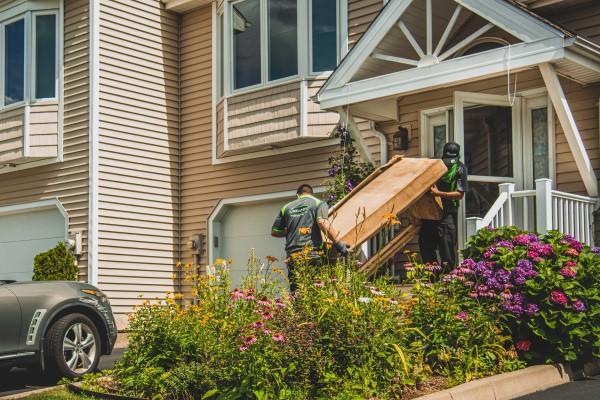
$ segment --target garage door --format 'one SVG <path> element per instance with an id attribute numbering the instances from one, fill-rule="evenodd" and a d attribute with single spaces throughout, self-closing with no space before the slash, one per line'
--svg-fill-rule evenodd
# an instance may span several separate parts
<path id="1" fill-rule="evenodd" d="M 290 199 L 255 204 L 231 206 L 221 220 L 220 248 L 217 257 L 232 259 L 231 275 L 233 284 L 238 287 L 248 272 L 247 263 L 251 249 L 255 249 L 256 256 L 264 261 L 266 256 L 277 257 L 280 261 L 276 262 L 275 266 L 285 270 L 285 265 L 283 261 L 285 257 L 284 238 L 275 238 L 270 235 L 272 225 L 277 213 Z"/>
<path id="2" fill-rule="evenodd" d="M 54 206 L 53 208 L 41 210 L 29 210 L 25 212 L 4 215 L 0 214 L 0 279 L 8 279 L 21 281 L 31 280 L 33 273 L 33 260 L 36 255 L 53 247 L 60 241 L 64 241 L 66 237 L 65 216 Z"/>

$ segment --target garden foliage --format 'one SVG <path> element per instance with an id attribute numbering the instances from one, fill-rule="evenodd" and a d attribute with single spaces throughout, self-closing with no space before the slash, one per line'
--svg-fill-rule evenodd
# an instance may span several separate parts
<path id="1" fill-rule="evenodd" d="M 78 268 L 75 262 L 75 258 L 64 242 L 59 242 L 55 247 L 45 252 L 36 255 L 34 259 L 34 274 L 31 280 L 38 281 L 50 281 L 63 280 L 72 281 L 77 280 L 78 274 Z"/>
<path id="2" fill-rule="evenodd" d="M 249 399 L 395 399 L 414 392 L 436 374 L 438 381 L 459 382 L 519 367 L 516 353 L 493 320 L 469 303 L 427 284 L 420 285 L 415 296 L 410 296 L 382 279 L 369 283 L 362 274 L 355 272 L 355 266 L 342 263 L 315 268 L 298 263 L 297 269 L 299 289 L 292 295 L 275 283 L 271 276 L 282 272 L 271 266 L 271 260 L 263 264 L 259 263 L 241 288 L 230 288 L 226 263 L 220 259 L 213 275 L 189 277 L 195 282 L 195 305 L 181 306 L 172 295 L 162 304 L 144 304 L 131 318 L 128 350 L 113 372 L 117 390 L 123 394 L 161 398 Z"/>

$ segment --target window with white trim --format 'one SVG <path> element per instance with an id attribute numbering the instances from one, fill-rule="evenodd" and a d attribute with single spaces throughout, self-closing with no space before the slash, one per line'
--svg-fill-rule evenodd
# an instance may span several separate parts
<path id="1" fill-rule="evenodd" d="M 0 44 L 2 57 L 0 61 L 0 86 L 1 90 L 0 107 L 22 104 L 32 100 L 57 100 L 58 77 L 58 10 L 48 11 L 31 11 L 3 20 L 0 13 Z"/>
<path id="2" fill-rule="evenodd" d="M 226 3 L 218 17 L 217 38 L 219 66 L 218 84 L 224 88 L 218 94 L 223 95 L 293 79 L 318 75 L 332 71 L 340 61 L 341 49 L 341 33 L 345 27 L 345 16 L 341 17 L 343 0 L 237 0 Z"/>

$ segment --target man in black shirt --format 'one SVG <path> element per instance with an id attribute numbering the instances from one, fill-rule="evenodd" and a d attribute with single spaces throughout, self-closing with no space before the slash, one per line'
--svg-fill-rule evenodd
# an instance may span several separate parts
<path id="1" fill-rule="evenodd" d="M 443 217 L 440 221 L 427 220 L 423 221 L 419 239 L 419 245 L 422 259 L 424 263 L 441 263 L 442 268 L 448 270 L 456 267 L 457 231 L 457 222 L 459 202 L 467 191 L 467 168 L 460 160 L 460 146 L 452 141 L 444 145 L 442 159 L 449 171 L 431 188 L 431 195 L 441 198 L 443 206 Z"/>
<path id="2" fill-rule="evenodd" d="M 292 271 L 294 267 L 292 260 L 292 254 L 302 252 L 306 247 L 309 251 L 307 255 L 309 264 L 319 265 L 323 257 L 323 242 L 321 232 L 331 240 L 337 253 L 345 257 L 348 253 L 348 245 L 338 240 L 339 234 L 328 219 L 328 207 L 327 203 L 315 197 L 311 185 L 303 184 L 297 189 L 297 199 L 285 205 L 278 213 L 273 225 L 271 235 L 277 237 L 286 237 L 286 253 L 288 258 L 287 265 L 291 291 L 295 291 L 296 285 Z"/>

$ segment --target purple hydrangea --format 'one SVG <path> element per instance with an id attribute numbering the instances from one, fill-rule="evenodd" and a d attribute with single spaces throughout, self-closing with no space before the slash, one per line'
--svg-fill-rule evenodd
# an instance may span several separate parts
<path id="1" fill-rule="evenodd" d="M 514 249 L 514 247 L 513 243 L 507 240 L 501 240 L 503 241 L 499 241 L 496 245 L 496 247 L 498 247 L 510 249 Z"/>
<path id="2" fill-rule="evenodd" d="M 533 303 L 528 303 L 530 304 L 526 304 L 524 308 L 524 313 L 528 315 L 528 316 L 532 316 L 536 314 L 539 310 L 539 306 L 538 305 Z"/>
<path id="3" fill-rule="evenodd" d="M 591 248 L 591 251 L 596 254 L 600 254 L 600 246 L 595 247 Z"/>
<path id="4" fill-rule="evenodd" d="M 577 300 L 573 302 L 572 307 L 576 312 L 581 312 L 585 311 L 586 307 L 583 301 L 579 300 Z"/>

